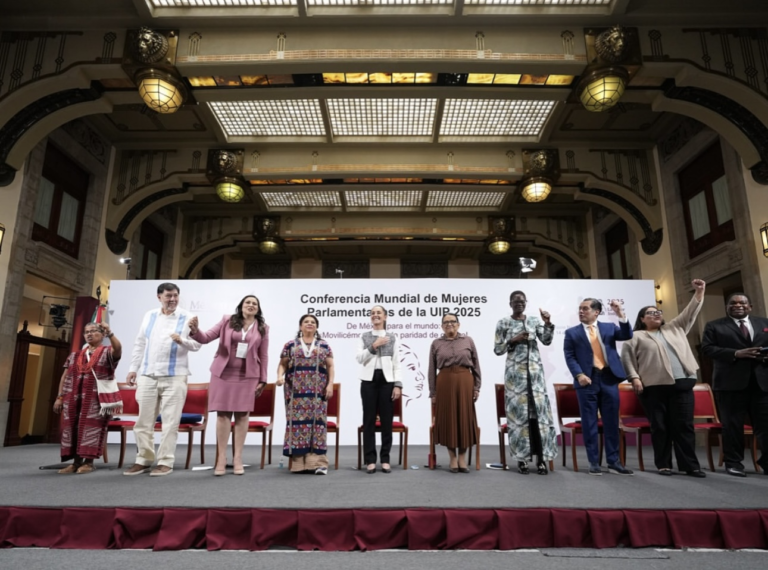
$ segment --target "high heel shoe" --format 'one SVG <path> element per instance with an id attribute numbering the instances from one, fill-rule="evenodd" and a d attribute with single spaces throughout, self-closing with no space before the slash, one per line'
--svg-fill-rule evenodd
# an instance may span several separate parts
<path id="1" fill-rule="evenodd" d="M 215 468 L 214 471 L 214 476 L 224 476 L 226 473 L 226 468 L 220 470 Z"/>
<path id="2" fill-rule="evenodd" d="M 241 461 L 239 462 L 234 462 L 233 471 L 234 475 L 243 475 L 244 473 L 244 467 Z"/>
<path id="3" fill-rule="evenodd" d="M 367 466 L 366 473 L 369 474 L 375 474 L 376 470 L 376 468 L 375 464 L 374 464 Z"/>
<path id="4" fill-rule="evenodd" d="M 518 472 L 521 474 L 528 475 L 529 473 L 529 469 L 528 465 L 526 461 L 518 461 Z"/>

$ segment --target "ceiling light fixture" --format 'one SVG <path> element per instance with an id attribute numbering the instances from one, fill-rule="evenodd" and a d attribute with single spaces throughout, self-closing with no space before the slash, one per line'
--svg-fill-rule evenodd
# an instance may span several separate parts
<path id="1" fill-rule="evenodd" d="M 557 150 L 551 149 L 541 149 L 533 150 L 523 149 L 523 161 L 524 175 L 521 181 L 521 195 L 527 202 L 534 203 L 544 201 L 551 192 L 554 184 L 560 176 L 559 154 Z"/>
<path id="2" fill-rule="evenodd" d="M 489 217 L 489 236 L 486 242 L 487 247 L 490 252 L 495 255 L 500 255 L 509 251 L 516 234 L 514 217 Z"/>
<path id="3" fill-rule="evenodd" d="M 622 97 L 628 84 L 642 66 L 642 54 L 637 29 L 615 25 L 609 28 L 593 30 L 585 29 L 585 39 L 588 64 L 574 92 L 585 109 L 591 112 L 601 112 L 609 110 L 617 105 Z"/>
<path id="4" fill-rule="evenodd" d="M 245 195 L 244 189 L 240 182 L 237 179 L 225 177 L 216 184 L 216 194 L 222 201 L 230 203 L 237 203 L 242 201 Z"/>
<path id="5" fill-rule="evenodd" d="M 178 30 L 153 30 L 145 26 L 137 30 L 130 30 L 126 35 L 124 54 L 121 65 L 126 74 L 134 80 L 143 101 L 153 111 L 163 114 L 171 114 L 179 110 L 189 96 L 187 89 L 175 65 L 178 40 Z"/>
<path id="6" fill-rule="evenodd" d="M 242 176 L 244 149 L 211 149 L 208 151 L 206 177 L 215 187 L 216 193 L 221 200 L 228 203 L 239 203 L 245 198 L 246 194 L 245 188 L 249 186 Z"/>
<path id="7" fill-rule="evenodd" d="M 279 237 L 280 217 L 254 217 L 254 223 L 253 236 L 259 245 L 260 251 L 267 255 L 273 255 L 279 252 L 282 247 L 282 241 Z"/>

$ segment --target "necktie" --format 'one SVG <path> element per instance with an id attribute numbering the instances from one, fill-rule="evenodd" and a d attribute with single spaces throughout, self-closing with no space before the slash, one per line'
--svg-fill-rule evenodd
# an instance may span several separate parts
<path id="1" fill-rule="evenodd" d="M 603 354 L 602 347 L 597 337 L 595 325 L 589 325 L 589 338 L 593 353 L 593 366 L 600 370 L 606 367 L 606 363 Z"/>
<path id="2" fill-rule="evenodd" d="M 747 340 L 751 340 L 750 334 L 748 329 L 745 324 L 745 320 L 740 320 L 739 322 L 739 326 L 742 334 Z"/>

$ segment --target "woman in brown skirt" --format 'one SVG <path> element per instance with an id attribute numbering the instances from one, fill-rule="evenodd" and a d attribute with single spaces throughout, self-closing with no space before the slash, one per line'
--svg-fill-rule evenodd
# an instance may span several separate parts
<path id="1" fill-rule="evenodd" d="M 477 423 L 474 406 L 479 394 L 481 383 L 480 369 L 474 342 L 469 336 L 459 334 L 460 323 L 456 314 L 446 313 L 442 320 L 443 336 L 433 341 L 430 350 L 428 379 L 429 378 L 430 397 L 435 407 L 435 443 L 447 447 L 450 459 L 450 472 L 455 473 L 468 473 L 466 452 L 468 448 L 477 444 Z"/>

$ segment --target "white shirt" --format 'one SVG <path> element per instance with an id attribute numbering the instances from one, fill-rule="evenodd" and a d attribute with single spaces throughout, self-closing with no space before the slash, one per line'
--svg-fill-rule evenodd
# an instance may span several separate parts
<path id="1" fill-rule="evenodd" d="M 741 332 L 740 325 L 741 321 L 744 321 L 744 325 L 745 325 L 749 333 L 749 340 L 751 341 L 754 337 L 754 330 L 749 318 L 745 316 L 743 319 L 739 319 L 731 317 L 737 327 Z"/>
<path id="2" fill-rule="evenodd" d="M 164 315 L 159 307 L 145 314 L 138 334 L 134 344 L 129 372 L 136 372 L 142 375 L 155 377 L 162 376 L 186 376 L 190 375 L 187 356 L 188 351 L 198 351 L 202 345 L 189 337 L 190 330 L 188 324 L 191 315 L 184 310 L 179 308 L 169 315 Z M 174 342 L 170 336 L 175 333 L 180 334 L 182 341 L 181 345 Z"/>

